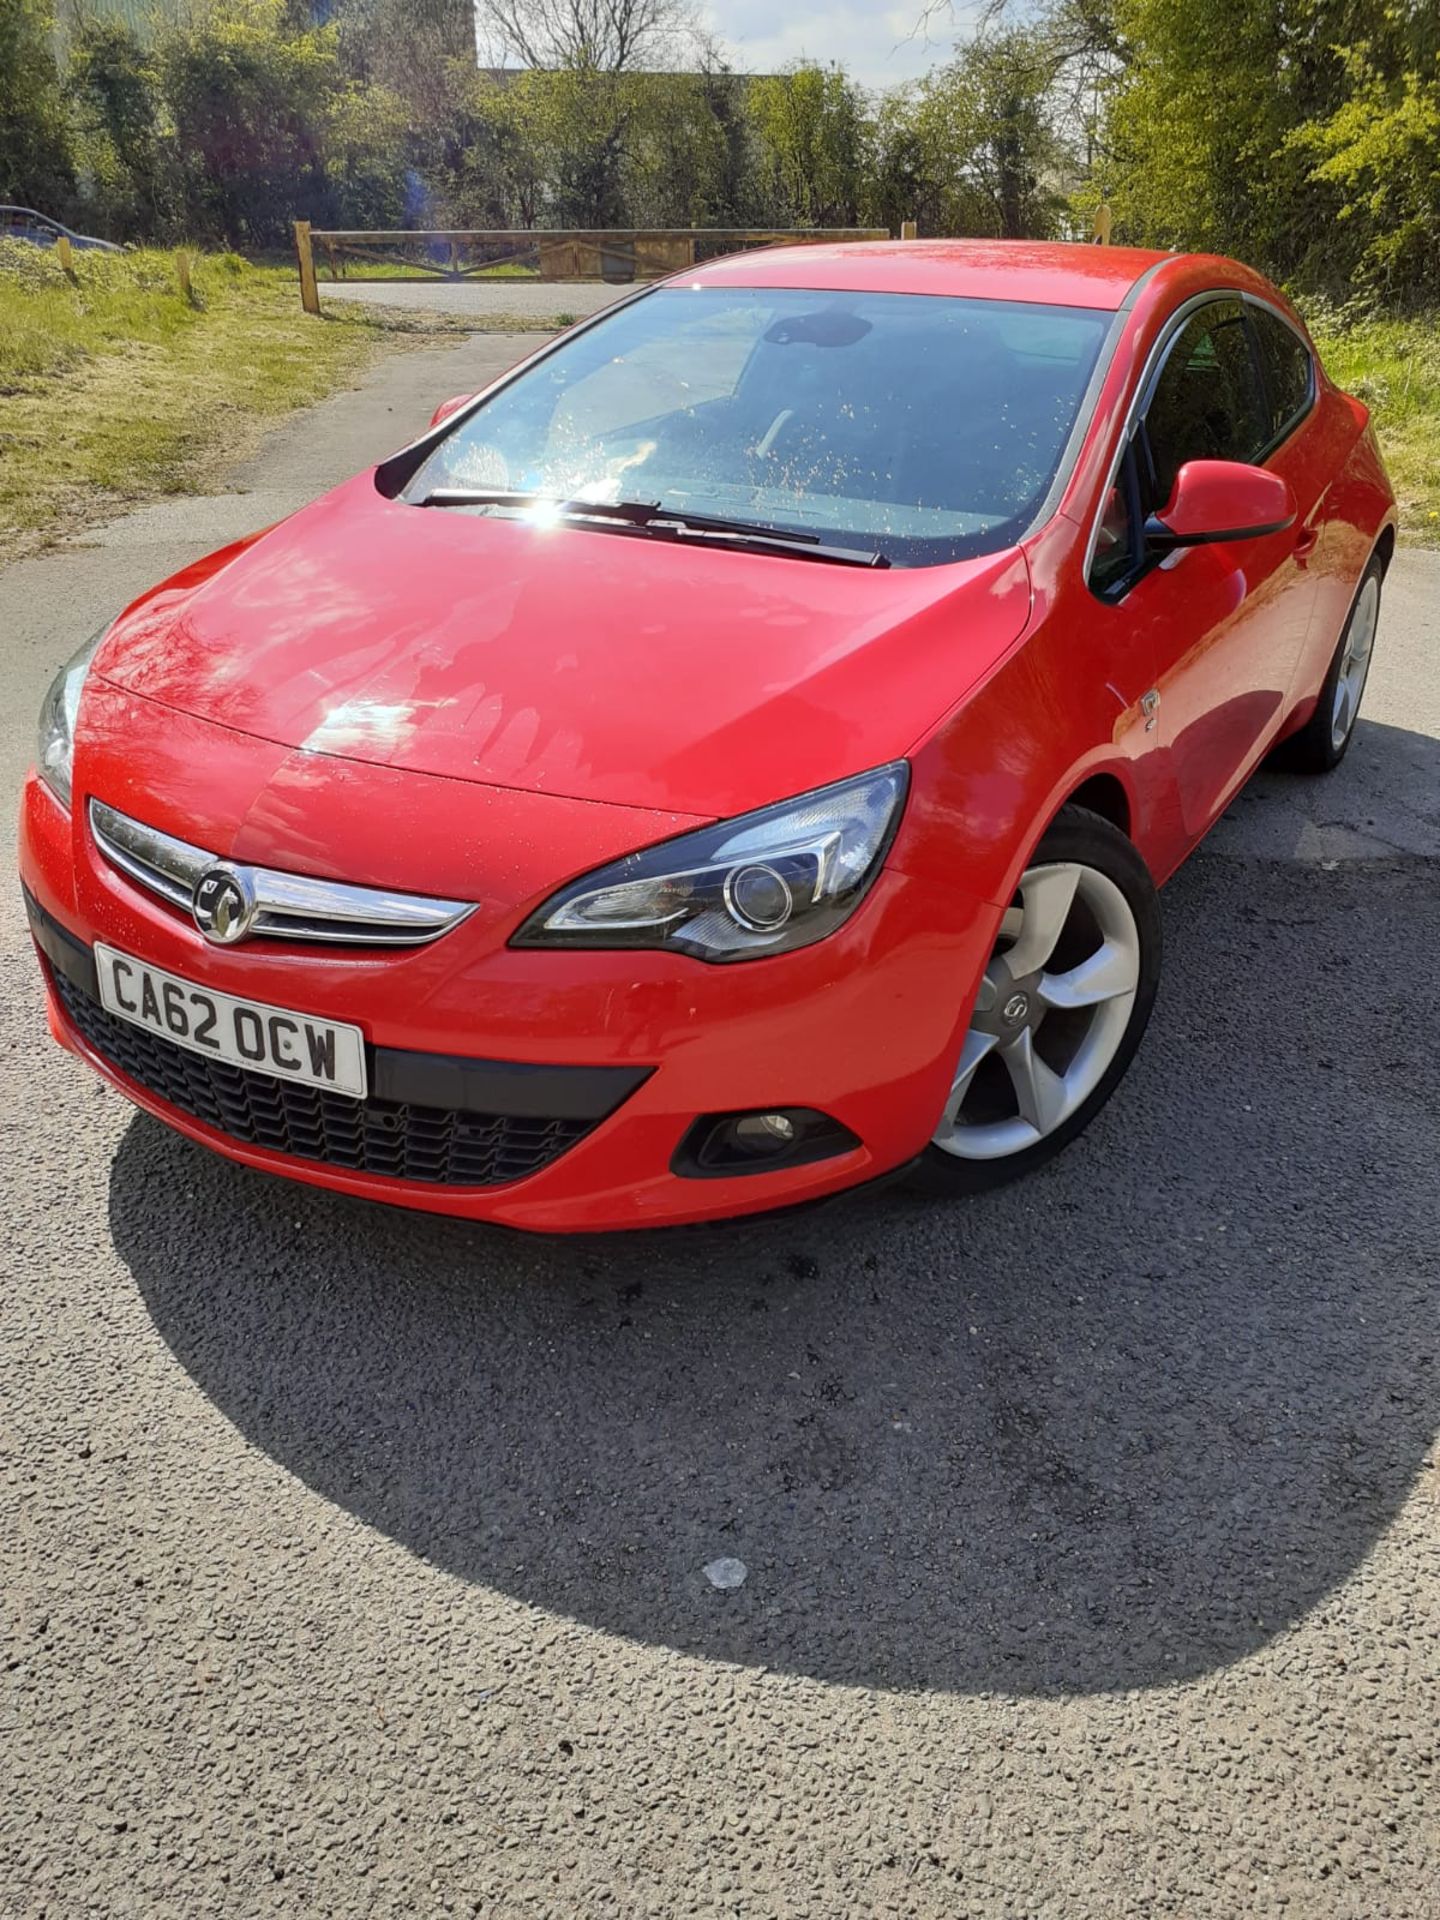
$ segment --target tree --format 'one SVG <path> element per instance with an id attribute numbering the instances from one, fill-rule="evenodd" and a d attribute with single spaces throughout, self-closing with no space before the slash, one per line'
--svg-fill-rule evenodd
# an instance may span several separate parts
<path id="1" fill-rule="evenodd" d="M 628 222 L 641 227 L 731 226 L 744 224 L 754 212 L 744 101 L 745 82 L 718 65 L 697 73 L 636 75 L 631 78 L 631 122 L 621 183 Z"/>
<path id="2" fill-rule="evenodd" d="M 320 130 L 320 147 L 327 197 L 339 226 L 362 229 L 398 228 L 404 220 L 409 178 L 406 153 L 410 114 L 404 101 L 380 84 L 361 87 L 350 82 L 329 94 Z"/>
<path id="3" fill-rule="evenodd" d="M 1070 158 L 1051 105 L 1057 74 L 1056 54 L 1047 36 L 1018 29 L 977 40 L 962 62 L 954 80 L 961 125 L 968 123 L 967 177 L 986 203 L 993 230 L 1002 238 L 1053 237 L 1063 205 L 1062 189 Z"/>
<path id="4" fill-rule="evenodd" d="M 964 46 L 952 63 L 926 77 L 917 88 L 897 91 L 882 101 L 873 126 L 870 165 L 871 210 L 886 226 L 914 216 L 926 232 L 1019 238 L 1052 236 L 1059 228 L 1067 206 L 1065 190 L 1076 161 L 1061 128 L 1055 100 L 1057 62 L 1049 41 L 1040 33 L 1014 30 L 988 34 Z"/>
<path id="5" fill-rule="evenodd" d="M 1106 121 L 1096 158 L 1127 239 L 1237 254 L 1300 286 L 1343 291 L 1357 276 L 1394 295 L 1440 283 L 1440 11 L 1408 0 L 1206 0 L 1102 0 L 1113 5 L 1114 67 Z"/>
<path id="6" fill-rule="evenodd" d="M 790 224 L 838 227 L 856 225 L 867 160 L 868 125 L 865 101 L 859 89 L 839 67 L 803 63 L 782 74 L 759 78 L 751 83 L 747 105 L 756 145 L 759 173 L 773 220 Z"/>
<path id="7" fill-rule="evenodd" d="M 158 59 L 174 127 L 191 229 L 233 245 L 274 246 L 288 240 L 290 220 L 300 215 L 327 224 L 329 197 L 324 154 L 325 129 L 343 85 L 333 30 L 296 28 L 280 0 L 216 0 L 214 7 L 161 39 Z"/>
<path id="8" fill-rule="evenodd" d="M 1340 192 L 1339 218 L 1348 232 L 1361 278 L 1384 294 L 1440 294 L 1440 56 L 1422 44 L 1387 61 L 1373 43 L 1363 42 L 1343 53 L 1351 93 L 1330 114 L 1304 123 L 1290 136 L 1290 149 L 1314 163 L 1307 179 Z"/>
<path id="9" fill-rule="evenodd" d="M 153 55 L 123 20 L 90 18 L 81 21 L 71 40 L 65 85 L 75 121 L 77 157 L 92 205 L 101 216 L 98 223 L 118 237 L 150 237 L 164 231 L 174 214 L 174 185 L 171 148 L 165 137 L 163 104 Z"/>
<path id="10" fill-rule="evenodd" d="M 0 201 L 32 205 L 53 213 L 68 210 L 75 189 L 69 138 L 52 44 L 54 17 L 50 0 L 0 0 Z"/>
<path id="11" fill-rule="evenodd" d="M 489 43 L 502 58 L 541 71 L 567 70 L 585 74 L 619 74 L 679 62 L 693 51 L 697 34 L 686 0 L 476 0 L 475 14 L 480 44 Z"/>
<path id="12" fill-rule="evenodd" d="M 641 71 L 686 58 L 698 41 L 686 0 L 475 0 L 478 39 L 500 58 L 528 69 L 524 107 L 532 126 L 542 125 L 551 160 L 551 206 L 558 225 L 612 227 L 627 224 L 622 176 L 630 156 L 642 94 L 631 79 Z"/>

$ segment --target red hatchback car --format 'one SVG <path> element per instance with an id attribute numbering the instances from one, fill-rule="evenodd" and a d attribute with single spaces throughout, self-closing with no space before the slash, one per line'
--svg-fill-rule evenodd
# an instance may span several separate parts
<path id="1" fill-rule="evenodd" d="M 442 408 L 426 436 L 285 522 L 190 567 L 135 603 L 64 670 L 48 696 L 22 820 L 22 874 L 55 1036 L 140 1106 L 188 1136 L 253 1166 L 372 1198 L 539 1230 L 612 1229 L 731 1216 L 813 1198 L 906 1168 L 936 1189 L 971 1191 L 1031 1169 L 1078 1133 L 1113 1092 L 1144 1032 L 1161 965 L 1157 892 L 1272 748 L 1319 772 L 1345 753 L 1365 679 L 1394 531 L 1393 499 L 1362 405 L 1332 387 L 1292 306 L 1264 279 L 1229 260 L 1080 246 L 943 242 L 785 249 L 726 259 L 643 291 L 548 345 L 481 395 Z"/>

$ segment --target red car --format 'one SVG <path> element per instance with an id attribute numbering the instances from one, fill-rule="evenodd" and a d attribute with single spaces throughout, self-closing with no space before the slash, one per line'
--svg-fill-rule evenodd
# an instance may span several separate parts
<path id="1" fill-rule="evenodd" d="M 613 1229 L 738 1215 L 818 1197 L 904 1168 L 940 1191 L 972 1191 L 1034 1168 L 1081 1131 L 1116 1088 L 1147 1024 L 1162 961 L 1158 891 L 1272 748 L 1317 773 L 1335 765 L 1351 739 L 1395 536 L 1393 499 L 1363 406 L 1331 385 L 1293 308 L 1266 280 L 1230 260 L 1079 246 L 938 242 L 797 248 L 729 258 L 643 291 L 548 345 L 481 395 L 443 407 L 426 436 L 283 523 L 190 567 L 136 602 L 56 679 L 23 807 L 21 868 L 55 1036 L 137 1104 L 184 1134 L 252 1166 L 371 1198 L 539 1230 Z"/>

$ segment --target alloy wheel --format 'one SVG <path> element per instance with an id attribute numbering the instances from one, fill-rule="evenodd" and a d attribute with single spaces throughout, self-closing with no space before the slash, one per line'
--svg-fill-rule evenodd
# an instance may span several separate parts
<path id="1" fill-rule="evenodd" d="M 1372 572 L 1366 579 L 1356 600 L 1346 632 L 1343 651 L 1334 691 L 1331 724 L 1332 747 L 1337 751 L 1344 745 L 1354 725 L 1368 672 L 1377 628 L 1380 591 L 1378 577 Z"/>
<path id="2" fill-rule="evenodd" d="M 1141 978 L 1141 939 L 1135 916 L 1120 886 L 1098 869 L 1075 861 L 1036 865 L 1024 874 L 983 977 L 950 1093 L 932 1144 L 959 1159 L 996 1160 L 1024 1151 L 1061 1127 L 1094 1092 L 1119 1051 L 1132 1015 Z"/>

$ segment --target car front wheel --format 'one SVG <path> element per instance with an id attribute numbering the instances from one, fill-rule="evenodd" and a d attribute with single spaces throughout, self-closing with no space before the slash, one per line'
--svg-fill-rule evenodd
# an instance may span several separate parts
<path id="1" fill-rule="evenodd" d="M 1158 985 L 1162 939 L 1158 895 L 1145 864 L 1128 838 L 1108 821 L 1079 807 L 1066 806 L 1046 833 L 1019 884 L 978 990 L 943 1114 L 913 1178 L 932 1192 L 972 1192 L 1003 1184 L 1041 1165 L 1084 1129 L 1114 1091 L 1141 1041 Z"/>

